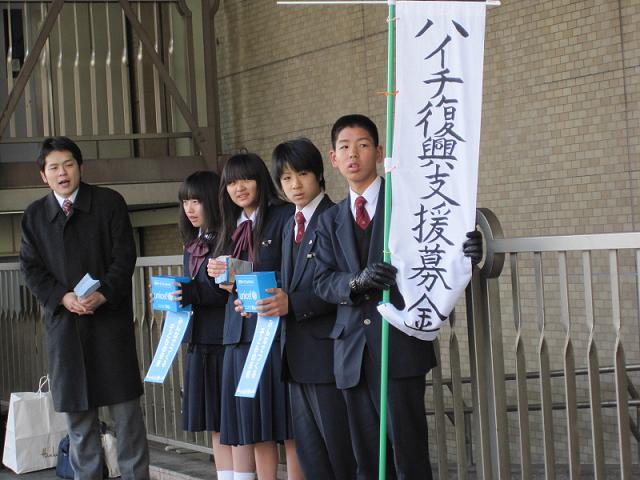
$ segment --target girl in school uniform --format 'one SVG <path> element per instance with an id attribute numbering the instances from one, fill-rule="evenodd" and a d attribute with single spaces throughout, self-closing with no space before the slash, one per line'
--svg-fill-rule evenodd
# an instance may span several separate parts
<path id="1" fill-rule="evenodd" d="M 184 274 L 192 279 L 187 283 L 177 283 L 180 287 L 174 294 L 182 305 L 191 305 L 193 314 L 183 341 L 189 344 L 185 360 L 183 410 L 182 421 L 184 430 L 192 432 L 211 431 L 214 456 L 218 480 L 233 480 L 231 447 L 220 444 L 221 406 L 221 388 L 224 353 L 223 338 L 223 324 L 228 293 L 218 288 L 207 275 L 207 260 L 212 257 L 220 221 L 220 215 L 217 197 L 219 176 L 209 171 L 198 171 L 187 177 L 181 185 L 178 196 L 182 206 L 179 218 L 179 228 L 184 244 Z"/>
<path id="2" fill-rule="evenodd" d="M 221 443 L 232 446 L 232 451 L 235 479 L 250 480 L 256 476 L 238 476 L 238 473 L 254 472 L 248 453 L 252 451 L 259 480 L 276 480 L 278 457 L 276 444 L 284 442 L 287 455 L 288 479 L 302 479 L 291 434 L 288 403 L 288 392 L 281 376 L 282 368 L 280 340 L 276 337 L 266 362 L 255 398 L 234 397 L 256 327 L 257 315 L 244 316 L 235 311 L 234 302 L 237 297 L 234 285 L 221 285 L 230 292 L 225 315 L 224 337 L 225 351 L 223 378 Z M 293 215 L 294 207 L 280 199 L 265 164 L 259 156 L 248 153 L 232 156 L 223 169 L 219 196 L 222 218 L 222 223 L 215 251 L 216 256 L 226 255 L 253 262 L 253 271 L 281 271 L 281 241 L 284 225 Z M 215 277 L 225 272 L 226 263 L 210 259 L 208 269 L 209 276 Z"/>

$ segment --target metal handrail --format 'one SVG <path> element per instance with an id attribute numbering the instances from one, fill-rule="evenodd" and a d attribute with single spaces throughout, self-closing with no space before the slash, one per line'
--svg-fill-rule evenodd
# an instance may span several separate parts
<path id="1" fill-rule="evenodd" d="M 533 464 L 544 462 L 546 470 L 553 476 L 558 458 L 570 457 L 569 469 L 574 477 L 579 477 L 581 458 L 586 454 L 575 431 L 587 417 L 575 412 L 588 411 L 590 415 L 592 460 L 595 478 L 604 478 L 607 455 L 616 449 L 622 459 L 620 469 L 628 479 L 631 468 L 629 454 L 631 441 L 640 445 L 640 432 L 628 409 L 640 409 L 640 395 L 635 385 L 640 368 L 640 360 L 635 353 L 628 364 L 624 359 L 620 326 L 625 326 L 630 310 L 620 307 L 629 281 L 637 278 L 640 267 L 640 234 L 634 232 L 567 237 L 537 237 L 502 239 L 500 225 L 490 212 L 481 210 L 479 222 L 487 242 L 487 256 L 480 275 L 476 272 L 468 289 L 466 321 L 451 319 L 449 360 L 426 383 L 433 395 L 435 405 L 425 413 L 435 418 L 436 435 L 430 435 L 432 448 L 437 449 L 439 464 L 455 461 L 446 450 L 451 428 L 455 430 L 457 467 L 460 479 L 471 468 L 489 478 L 508 478 L 512 467 L 510 449 L 520 448 L 519 467 L 522 478 L 530 478 Z M 178 360 L 165 386 L 145 386 L 144 402 L 151 438 L 170 444 L 210 452 L 209 440 L 203 436 L 190 436 L 181 432 L 178 425 L 181 380 L 181 365 Z M 162 273 L 177 274 L 182 270 L 182 255 L 139 258 L 134 279 L 134 305 L 137 338 L 143 371 L 148 365 L 162 328 L 162 317 L 150 311 L 146 295 L 149 276 Z M 572 310 L 575 299 L 566 293 L 569 283 L 577 284 L 581 275 L 569 274 L 571 263 L 582 260 L 585 309 L 577 317 Z M 606 281 L 610 293 L 611 315 L 602 315 L 592 304 L 598 297 L 592 291 Z M 573 337 L 571 325 L 579 319 L 589 327 L 588 348 L 572 350 L 572 344 L 585 343 L 584 337 Z M 591 251 L 604 251 L 609 270 L 591 272 Z M 18 280 L 18 263 L 0 264 L 0 279 Z M 616 352 L 614 363 L 600 367 L 595 346 Z M 7 319 L 16 332 L 12 338 L 19 338 L 21 323 L 3 311 L 0 305 L 0 344 L 3 333 L 2 319 Z M 566 412 L 566 442 L 558 442 L 557 434 L 558 411 Z M 515 344 L 502 336 L 502 322 L 515 324 Z M 592 334 L 595 323 L 609 326 L 612 331 L 608 337 L 598 338 Z M 609 419 L 614 411 L 618 430 L 614 436 L 604 428 L 605 419 Z M 513 318 L 500 305 L 501 292 L 513 301 Z M 464 334 L 469 338 L 469 360 L 464 359 L 458 344 Z M 508 372 L 502 349 L 515 348 L 515 364 L 510 363 Z M 634 264 L 618 269 L 618 257 L 628 259 L 630 253 L 622 250 L 631 250 Z M 558 296 L 559 309 L 544 298 L 551 291 Z M 0 350 L 0 385 L 3 381 L 2 362 L 12 358 Z M 564 367 L 551 369 L 551 359 L 562 357 Z M 543 441 L 534 448 L 532 442 L 536 441 L 535 429 L 541 430 Z M 509 262 L 511 276 L 501 275 L 506 258 Z M 524 349 L 524 340 L 537 342 L 537 349 Z M 526 309 L 536 318 L 536 322 L 524 321 Z M 36 310 L 28 307 L 22 315 L 27 320 Z M 581 378 L 584 391 L 576 388 L 576 378 Z M 555 269 L 548 275 L 543 268 L 549 264 Z M 533 412 L 541 421 L 530 421 L 529 414 Z M 582 255 L 566 256 L 570 251 L 579 251 Z M 508 394 L 517 394 L 517 401 L 510 401 Z M 534 383 L 538 384 L 535 393 L 528 391 Z M 8 372 L 9 380 L 16 381 L 15 374 Z M 16 298 L 19 289 L 13 288 L 12 298 Z M 513 437 L 513 426 L 517 423 L 517 435 Z M 444 378 L 441 371 L 451 367 Z M 560 350 L 551 344 L 566 346 Z M 0 291 L 0 301 L 7 296 Z"/>
<path id="2" fill-rule="evenodd" d="M 585 235 L 559 236 L 517 237 L 506 239 L 496 238 L 487 246 L 497 253 L 551 252 L 565 251 L 604 250 L 636 249 L 640 247 L 640 232 L 626 232 L 624 233 L 616 233 Z"/>

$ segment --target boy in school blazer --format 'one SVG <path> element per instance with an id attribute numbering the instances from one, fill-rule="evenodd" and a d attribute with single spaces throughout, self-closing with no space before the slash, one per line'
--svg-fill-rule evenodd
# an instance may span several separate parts
<path id="1" fill-rule="evenodd" d="M 345 403 L 341 393 L 336 387 L 333 369 L 333 340 L 329 337 L 335 321 L 336 306 L 318 297 L 313 291 L 313 280 L 315 268 L 316 228 L 320 215 L 334 204 L 324 192 L 323 164 L 321 154 L 309 139 L 299 138 L 282 143 L 275 148 L 272 156 L 276 183 L 296 207 L 296 213 L 285 226 L 283 237 L 283 250 L 281 274 L 282 288 L 273 289 L 274 296 L 258 302 L 261 313 L 283 317 L 282 337 L 284 373 L 289 383 L 294 434 L 298 456 L 306 480 L 351 479 L 355 477 L 355 460 L 352 452 Z"/>
<path id="2" fill-rule="evenodd" d="M 391 288 L 391 301 L 400 308 L 403 301 L 395 285 L 396 268 L 383 261 L 384 213 L 384 180 L 377 175 L 377 164 L 383 161 L 382 147 L 378 144 L 377 126 L 364 115 L 347 115 L 337 120 L 332 129 L 331 163 L 347 179 L 350 189 L 349 196 L 321 216 L 317 231 L 316 269 L 314 287 L 318 296 L 337 305 L 336 323 L 332 333 L 334 340 L 334 369 L 338 388 L 342 389 L 348 409 L 349 423 L 357 465 L 357 479 L 371 479 L 378 477 L 379 446 L 381 327 L 382 319 L 376 308 L 384 288 Z M 437 363 L 432 345 L 407 335 L 394 328 L 389 328 L 389 350 L 387 478 L 424 480 L 432 478 L 428 449 L 424 396 L 425 390 L 425 374 Z M 472 234 L 473 239 L 466 241 L 464 251 L 474 261 L 481 259 L 481 245 L 477 236 Z"/>

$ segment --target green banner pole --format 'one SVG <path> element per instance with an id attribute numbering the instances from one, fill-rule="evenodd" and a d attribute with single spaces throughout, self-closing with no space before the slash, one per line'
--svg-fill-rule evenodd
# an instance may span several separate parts
<path id="1" fill-rule="evenodd" d="M 389 325 L 386 319 L 382 319 L 381 380 L 380 403 L 380 432 L 379 455 L 379 480 L 386 480 L 387 424 L 388 357 L 388 347 Z M 386 121 L 386 139 L 385 156 L 391 159 L 393 144 L 394 70 L 395 36 L 395 0 L 388 0 L 388 50 L 387 73 L 387 87 L 386 98 L 387 102 Z M 389 242 L 390 224 L 392 204 L 391 199 L 392 190 L 391 181 L 391 173 L 385 161 L 385 198 L 384 221 L 384 262 L 390 262 Z M 390 292 L 387 288 L 383 293 L 383 303 L 388 303 L 390 299 Z"/>

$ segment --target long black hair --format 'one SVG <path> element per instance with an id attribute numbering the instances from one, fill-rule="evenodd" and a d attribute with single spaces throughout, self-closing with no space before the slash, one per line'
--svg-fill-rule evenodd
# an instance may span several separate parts
<path id="1" fill-rule="evenodd" d="M 264 162 L 256 153 L 243 153 L 231 156 L 223 167 L 219 191 L 219 201 L 222 219 L 222 225 L 215 250 L 216 255 L 230 254 L 232 249 L 231 237 L 237 226 L 237 220 L 241 213 L 242 208 L 233 202 L 227 191 L 227 187 L 230 183 L 240 180 L 255 180 L 256 184 L 258 204 L 255 223 L 252 229 L 255 260 L 257 260 L 259 243 L 267 214 L 270 206 L 279 205 L 284 203 L 280 197 Z"/>
<path id="2" fill-rule="evenodd" d="M 180 206 L 180 210 L 178 224 L 184 245 L 198 237 L 200 229 L 205 237 L 211 238 L 220 228 L 220 210 L 218 202 L 218 194 L 220 182 L 219 176 L 215 173 L 211 171 L 197 171 L 186 177 L 181 185 L 178 193 L 178 197 L 181 203 L 186 200 L 197 200 L 202 204 L 203 219 L 203 223 L 200 228 L 194 227 L 187 217 L 182 204 Z"/>

